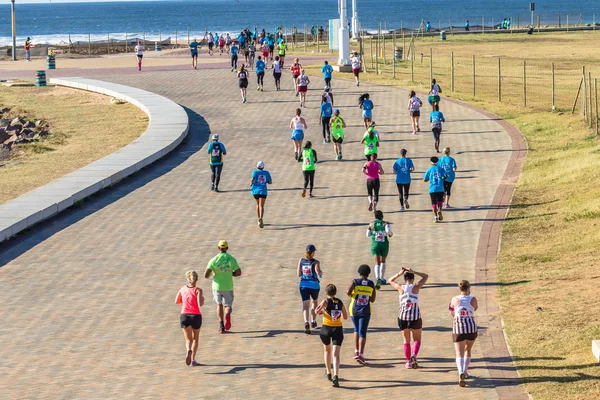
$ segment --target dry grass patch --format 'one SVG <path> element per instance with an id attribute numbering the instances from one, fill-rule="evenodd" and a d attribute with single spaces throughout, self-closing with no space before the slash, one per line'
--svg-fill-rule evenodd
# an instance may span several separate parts
<path id="1" fill-rule="evenodd" d="M 131 104 L 111 105 L 107 96 L 61 87 L 8 87 L 0 86 L 0 106 L 11 108 L 11 113 L 45 120 L 49 123 L 51 135 L 43 141 L 14 147 L 14 155 L 8 164 L 0 168 L 0 203 L 16 197 L 86 165 L 111 153 L 133 141 L 147 128 L 148 120 L 146 114 Z"/>

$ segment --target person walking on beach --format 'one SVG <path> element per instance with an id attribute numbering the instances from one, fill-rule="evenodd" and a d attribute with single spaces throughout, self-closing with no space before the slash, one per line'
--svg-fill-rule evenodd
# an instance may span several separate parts
<path id="1" fill-rule="evenodd" d="M 264 226 L 263 217 L 264 219 L 264 208 L 268 194 L 268 190 L 267 185 L 272 184 L 272 179 L 270 173 L 264 170 L 264 162 L 260 161 L 257 164 L 257 169 L 252 173 L 251 182 L 251 193 L 254 197 L 256 201 L 256 209 L 258 220 L 258 225 L 261 230 Z"/>
<path id="2" fill-rule="evenodd" d="M 359 75 L 361 71 L 362 66 L 362 62 L 357 52 L 355 52 L 353 57 L 351 59 L 351 65 L 353 74 L 355 78 L 355 84 L 358 88 L 359 84 Z"/>
<path id="3" fill-rule="evenodd" d="M 403 337 L 404 354 L 406 359 L 406 369 L 414 368 L 418 368 L 418 362 L 417 357 L 421 347 L 422 327 L 422 319 L 418 303 L 419 299 L 419 293 L 428 278 L 428 274 L 414 271 L 409 268 L 404 268 L 399 272 L 390 278 L 390 285 L 399 292 L 399 297 L 400 305 L 398 317 L 398 325 L 402 333 Z M 404 284 L 400 284 L 394 281 L 403 275 Z M 417 284 L 414 283 L 415 275 L 421 278 Z M 413 342 L 412 353 L 411 351 L 411 333 Z"/>
<path id="4" fill-rule="evenodd" d="M 296 111 L 296 116 L 291 120 L 290 124 L 290 128 L 293 129 L 291 137 L 294 143 L 295 158 L 297 162 L 302 162 L 302 144 L 304 137 L 304 129 L 308 129 L 306 121 L 301 115 L 302 110 L 299 107 Z"/>
<path id="5" fill-rule="evenodd" d="M 453 319 L 453 338 L 456 354 L 456 363 L 459 375 L 459 386 L 464 387 L 466 383 L 465 379 L 468 378 L 468 369 L 471 359 L 471 351 L 476 339 L 478 335 L 478 328 L 476 323 L 474 314 L 478 307 L 477 299 L 473 296 L 471 296 L 470 283 L 463 279 L 459 284 L 460 295 L 453 297 L 449 306 L 449 311 Z"/>
<path id="6" fill-rule="evenodd" d="M 450 201 L 451 191 L 452 185 L 455 179 L 455 174 L 457 167 L 455 159 L 450 156 L 450 149 L 451 148 L 447 147 L 443 149 L 444 156 L 440 157 L 438 164 L 444 171 L 446 175 L 446 179 L 444 181 L 445 203 L 445 208 L 450 208 L 449 199 Z"/>
<path id="7" fill-rule="evenodd" d="M 365 349 L 367 332 L 371 315 L 371 303 L 374 303 L 376 299 L 376 292 L 374 282 L 368 279 L 372 269 L 367 265 L 363 264 L 358 269 L 359 278 L 353 280 L 346 294 L 351 298 L 349 309 L 350 317 L 354 326 L 354 338 L 355 348 L 354 359 L 361 364 L 366 364 L 364 357 L 364 353 Z"/>
<path id="8" fill-rule="evenodd" d="M 331 143 L 331 129 L 330 125 L 331 119 L 333 112 L 333 108 L 331 103 L 326 100 L 328 99 L 324 96 L 322 96 L 322 102 L 320 108 L 321 113 L 320 124 L 322 127 L 323 143 Z"/>
<path id="9" fill-rule="evenodd" d="M 464 27 L 465 27 L 465 31 L 469 31 L 469 20 L 466 20 Z"/>
<path id="10" fill-rule="evenodd" d="M 213 281 L 212 285 L 214 301 L 217 303 L 217 313 L 220 325 L 219 329 L 219 333 L 223 334 L 231 329 L 232 322 L 231 321 L 232 307 L 234 299 L 234 288 L 233 277 L 239 277 L 242 273 L 240 266 L 234 257 L 227 253 L 228 249 L 228 242 L 222 239 L 218 244 L 219 254 L 210 260 L 204 274 L 205 278 L 208 279 L 213 275 Z"/>
<path id="11" fill-rule="evenodd" d="M 255 42 L 253 40 L 248 47 L 249 51 L 249 61 L 250 67 L 254 67 L 255 64 L 256 50 Z M 265 66 L 266 68 L 266 63 Z"/>
<path id="12" fill-rule="evenodd" d="M 401 149 L 401 158 L 398 158 L 394 164 L 393 169 L 396 174 L 396 184 L 397 186 L 400 204 L 400 212 L 410 208 L 408 200 L 411 181 L 411 174 L 415 169 L 414 165 L 411 159 L 406 157 L 407 153 L 407 149 Z"/>
<path id="13" fill-rule="evenodd" d="M 445 118 L 443 114 L 439 111 L 439 107 L 437 104 L 434 109 L 430 114 L 430 118 L 431 128 L 434 139 L 434 146 L 437 153 L 439 153 L 440 139 L 442 131 L 442 123 L 445 122 Z"/>
<path id="14" fill-rule="evenodd" d="M 420 108 L 423 104 L 421 100 L 416 96 L 416 92 L 413 90 L 411 90 L 407 107 L 409 111 L 411 119 L 413 130 L 412 134 L 414 135 L 418 132 L 420 132 L 419 120 L 420 116 Z"/>
<path id="15" fill-rule="evenodd" d="M 276 55 L 275 59 L 272 64 L 271 67 L 273 70 L 273 75 L 275 83 L 276 88 L 276 92 L 281 90 L 280 86 L 280 82 L 282 73 L 281 68 L 279 61 L 279 57 L 277 56 Z"/>
<path id="16" fill-rule="evenodd" d="M 227 33 L 225 38 L 225 42 L 226 50 L 227 54 L 230 54 L 230 48 L 232 44 L 232 40 L 230 35 L 231 34 Z"/>
<path id="17" fill-rule="evenodd" d="M 322 68 L 321 71 L 323 74 L 326 87 L 327 87 L 331 88 L 331 84 L 333 68 L 328 62 L 326 59 Z"/>
<path id="18" fill-rule="evenodd" d="M 238 73 L 237 74 L 239 81 L 239 86 L 243 104 L 244 103 L 246 103 L 246 98 L 248 83 L 248 73 L 246 69 L 244 64 L 242 64 Z M 233 48 L 236 46 L 232 47 L 232 54 L 233 52 Z"/>
<path id="19" fill-rule="evenodd" d="M 210 156 L 211 178 L 211 191 L 219 192 L 218 186 L 219 186 L 221 174 L 223 167 L 223 156 L 226 155 L 226 151 L 225 147 L 223 143 L 219 142 L 219 138 L 218 134 L 212 134 L 212 141 L 209 145 L 207 151 Z"/>
<path id="20" fill-rule="evenodd" d="M 143 55 L 145 48 L 141 41 L 138 41 L 138 44 L 135 46 L 134 51 L 135 51 L 138 62 L 138 70 L 141 71 Z"/>
<path id="21" fill-rule="evenodd" d="M 262 59 L 261 56 L 258 56 L 258 60 L 256 61 L 256 65 L 255 69 L 257 77 L 257 90 L 263 91 L 264 80 L 265 70 L 265 63 Z"/>
<path id="22" fill-rule="evenodd" d="M 320 266 L 320 262 L 314 258 L 315 253 L 317 249 L 314 245 L 310 244 L 306 246 L 305 256 L 299 260 L 297 270 L 297 275 L 300 279 L 299 287 L 302 303 L 302 312 L 304 320 L 304 328 L 306 334 L 311 334 L 311 328 L 317 329 L 316 314 L 316 310 L 320 287 L 320 280 L 323 274 Z"/>
<path id="23" fill-rule="evenodd" d="M 369 93 L 365 93 L 360 96 L 358 101 L 359 103 L 359 108 L 363 110 L 362 115 L 364 125 L 366 130 L 368 129 L 372 120 L 373 115 L 372 111 L 374 107 L 372 100 L 371 101 Z"/>
<path id="24" fill-rule="evenodd" d="M 186 346 L 186 356 L 185 363 L 189 366 L 197 366 L 201 365 L 195 361 L 199 343 L 199 335 L 202 322 L 202 316 L 200 308 L 203 306 L 205 301 L 202 289 L 196 286 L 198 279 L 198 272 L 191 270 L 186 272 L 187 285 L 182 287 L 177 294 L 175 304 L 182 304 L 180 319 L 180 326 L 183 330 Z"/>
<path id="25" fill-rule="evenodd" d="M 311 141 L 307 141 L 304 146 L 302 153 L 302 168 L 304 179 L 304 183 L 303 190 L 301 196 L 304 198 L 306 195 L 306 191 L 308 187 L 309 190 L 309 199 L 314 197 L 312 193 L 314 187 L 315 169 L 315 165 L 318 161 L 317 157 L 317 153 L 312 147 Z"/>
<path id="26" fill-rule="evenodd" d="M 342 145 L 344 138 L 344 130 L 343 130 L 346 126 L 345 122 L 340 115 L 340 111 L 341 110 L 337 109 L 334 111 L 334 115 L 331 121 L 331 132 L 333 140 L 334 146 L 334 151 L 336 155 L 336 160 L 342 160 Z"/>
<path id="27" fill-rule="evenodd" d="M 335 285 L 330 284 L 325 287 L 326 298 L 317 306 L 316 313 L 323 316 L 323 322 L 320 333 L 320 338 L 324 347 L 324 358 L 326 370 L 326 378 L 330 381 L 334 387 L 339 387 L 340 352 L 344 337 L 343 330 L 342 319 L 348 319 L 348 313 L 346 308 L 342 301 L 336 297 L 337 289 Z"/>
<path id="28" fill-rule="evenodd" d="M 305 107 L 306 101 L 306 96 L 308 88 L 309 83 L 310 85 L 310 80 L 308 76 L 305 73 L 304 69 L 303 68 L 300 75 L 297 80 L 298 84 L 298 88 L 297 89 L 300 94 L 300 108 Z"/>
<path id="29" fill-rule="evenodd" d="M 31 41 L 30 37 L 27 37 L 26 41 L 25 39 L 24 47 L 26 55 L 26 60 L 27 62 L 31 61 L 30 52 L 31 45 Z"/>
<path id="30" fill-rule="evenodd" d="M 192 67 L 197 70 L 198 50 L 199 44 L 196 39 L 195 37 L 192 42 L 189 45 L 192 61 Z"/>
<path id="31" fill-rule="evenodd" d="M 440 100 L 440 96 L 438 95 L 443 92 L 442 91 L 441 87 L 436 83 L 436 79 L 432 79 L 431 90 L 430 88 L 429 94 L 428 101 L 431 106 L 432 106 L 432 110 L 435 110 L 435 107 L 439 105 Z"/>
<path id="32" fill-rule="evenodd" d="M 376 210 L 374 214 L 375 218 L 374 222 L 369 225 L 367 232 L 367 237 L 370 237 L 372 241 L 371 246 L 371 252 L 375 262 L 375 267 L 374 265 L 376 281 L 375 287 L 378 291 L 382 285 L 386 285 L 387 281 L 385 280 L 386 264 L 386 260 L 389 253 L 389 240 L 393 235 L 389 222 L 383 220 L 384 216 L 382 211 Z"/>
<path id="33" fill-rule="evenodd" d="M 438 164 L 438 158 L 434 156 L 430 158 L 431 167 L 425 172 L 423 182 L 429 182 L 429 193 L 431 201 L 431 205 L 434 216 L 434 224 L 443 221 L 442 207 L 444 200 L 444 187 L 443 183 L 446 178 L 446 175 L 444 171 Z"/>
<path id="34" fill-rule="evenodd" d="M 380 183 L 380 175 L 384 174 L 384 171 L 381 165 L 377 160 L 377 154 L 375 153 L 370 155 L 370 160 L 363 166 L 362 171 L 367 177 L 366 184 L 368 195 L 369 207 L 369 211 L 377 210 L 377 205 L 379 197 Z"/>
<path id="35" fill-rule="evenodd" d="M 426 25 L 425 28 L 426 26 L 426 31 L 429 33 L 431 30 L 431 25 L 430 21 L 427 21 Z"/>
<path id="36" fill-rule="evenodd" d="M 209 32 L 206 39 L 207 39 L 208 47 L 208 53 L 211 57 L 213 55 L 214 41 L 215 40 L 213 34 L 210 32 Z"/>
<path id="37" fill-rule="evenodd" d="M 235 44 L 237 43 L 233 42 L 229 49 L 231 56 L 231 70 L 232 72 L 236 70 L 237 70 L 237 66 L 239 47 Z"/>

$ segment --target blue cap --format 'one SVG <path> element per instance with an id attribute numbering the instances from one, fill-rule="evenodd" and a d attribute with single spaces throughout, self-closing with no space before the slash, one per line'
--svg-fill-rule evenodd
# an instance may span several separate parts
<path id="1" fill-rule="evenodd" d="M 335 114 L 339 114 L 340 112 L 339 108 L 338 110 L 337 108 L 334 112 Z"/>
<path id="2" fill-rule="evenodd" d="M 317 250 L 315 246 L 311 244 L 309 244 L 308 246 L 307 244 L 306 251 L 312 252 L 315 252 Z"/>

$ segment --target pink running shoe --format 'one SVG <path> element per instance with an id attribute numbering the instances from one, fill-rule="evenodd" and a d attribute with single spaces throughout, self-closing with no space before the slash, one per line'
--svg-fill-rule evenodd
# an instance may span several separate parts
<path id="1" fill-rule="evenodd" d="M 405 365 L 406 369 L 412 369 L 412 365 L 410 361 L 407 361 Z"/>
<path id="2" fill-rule="evenodd" d="M 224 327 L 226 331 L 229 331 L 231 328 L 231 314 L 226 314 L 225 317 L 225 322 Z"/>

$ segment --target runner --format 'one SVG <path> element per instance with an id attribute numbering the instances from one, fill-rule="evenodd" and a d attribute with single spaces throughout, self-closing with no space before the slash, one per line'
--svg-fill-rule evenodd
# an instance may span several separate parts
<path id="1" fill-rule="evenodd" d="M 340 116 L 340 110 L 336 109 L 333 117 L 331 121 L 331 131 L 333 139 L 334 147 L 334 151 L 336 155 L 336 160 L 342 160 L 342 145 L 344 138 L 344 132 L 343 130 L 346 126 L 345 122 Z"/>
<path id="2" fill-rule="evenodd" d="M 367 237 L 371 237 L 372 241 L 371 246 L 371 252 L 374 258 L 375 264 L 374 268 L 375 270 L 376 282 L 375 287 L 378 291 L 382 285 L 386 285 L 388 283 L 385 279 L 386 261 L 389 251 L 389 240 L 393 235 L 389 222 L 383 220 L 384 216 L 382 211 L 376 210 L 374 214 L 375 218 L 374 222 L 369 225 L 367 233 Z"/>
<path id="3" fill-rule="evenodd" d="M 416 92 L 414 90 L 410 92 L 410 94 L 407 109 L 409 110 L 412 124 L 413 130 L 412 134 L 414 135 L 418 132 L 420 132 L 419 120 L 420 114 L 420 108 L 423 104 L 421 100 L 416 96 Z"/>
<path id="4" fill-rule="evenodd" d="M 211 190 L 214 190 L 215 192 L 219 192 L 218 185 L 219 187 L 221 173 L 223 168 L 223 156 L 226 155 L 226 151 L 225 147 L 223 143 L 219 142 L 219 138 L 218 134 L 212 134 L 212 142 L 208 145 L 207 153 L 210 154 L 211 180 Z"/>
<path id="5" fill-rule="evenodd" d="M 443 221 L 442 208 L 444 200 L 444 187 L 443 183 L 446 177 L 444 170 L 438 165 L 438 158 L 434 156 L 430 160 L 432 166 L 424 173 L 424 182 L 430 182 L 429 190 L 434 218 L 434 224 Z"/>
<path id="6" fill-rule="evenodd" d="M 206 38 L 208 43 L 208 53 L 211 57 L 213 55 L 214 39 L 213 33 L 209 32 Z"/>
<path id="7" fill-rule="evenodd" d="M 434 139 L 434 146 L 437 153 L 440 153 L 439 149 L 440 143 L 440 138 L 442 130 L 442 122 L 445 122 L 445 118 L 443 114 L 439 110 L 439 105 L 434 105 L 434 111 L 431 112 L 430 115 L 431 128 Z"/>
<path id="8" fill-rule="evenodd" d="M 334 106 L 334 97 L 329 86 L 325 86 L 323 95 L 325 98 L 327 102 L 331 103 L 332 106 Z"/>
<path id="9" fill-rule="evenodd" d="M 231 53 L 230 52 L 230 48 L 232 44 L 232 40 L 230 35 L 231 34 L 227 33 L 225 39 L 225 45 L 227 54 Z"/>
<path id="10" fill-rule="evenodd" d="M 245 42 L 243 43 L 245 44 L 241 44 L 241 48 L 243 49 L 244 53 L 244 58 L 246 65 L 250 66 L 250 53 L 249 44 Z"/>
<path id="11" fill-rule="evenodd" d="M 304 179 L 304 183 L 303 190 L 301 196 L 304 198 L 306 195 L 306 191 L 310 183 L 309 192 L 309 198 L 314 198 L 313 194 L 315 171 L 315 164 L 318 162 L 317 157 L 317 153 L 312 147 L 311 141 L 307 141 L 304 146 L 304 149 L 302 153 L 302 159 L 303 163 L 302 168 Z"/>
<path id="12" fill-rule="evenodd" d="M 294 86 L 296 92 L 296 96 L 299 96 L 298 87 L 298 79 L 301 73 L 302 66 L 301 65 L 298 58 L 294 58 L 294 62 L 290 68 L 291 73 L 293 78 Z"/>
<path id="13" fill-rule="evenodd" d="M 355 350 L 354 359 L 361 364 L 367 364 L 364 358 L 364 351 L 366 343 L 366 337 L 371 315 L 371 303 L 374 303 L 376 299 L 375 283 L 367 278 L 372 271 L 368 265 L 364 264 L 358 267 L 359 278 L 354 279 L 347 292 L 348 296 L 352 299 L 350 304 L 349 311 L 354 327 L 354 336 Z"/>
<path id="14" fill-rule="evenodd" d="M 323 324 L 319 335 L 324 346 L 324 357 L 326 369 L 326 378 L 331 381 L 334 387 L 339 387 L 340 352 L 344 337 L 343 332 L 342 318 L 348 320 L 348 313 L 346 308 L 341 300 L 335 297 L 337 293 L 336 285 L 330 284 L 325 287 L 326 298 L 317 306 L 316 313 L 323 316 Z"/>
<path id="15" fill-rule="evenodd" d="M 432 83 L 431 88 L 429 94 L 428 101 L 434 111 L 435 111 L 435 107 L 439 105 L 440 100 L 440 96 L 438 95 L 443 92 L 442 91 L 441 87 L 436 83 L 436 79 L 432 79 Z"/>
<path id="16" fill-rule="evenodd" d="M 204 275 L 206 279 L 210 279 L 211 275 L 214 275 L 212 286 L 214 299 L 217 304 L 217 313 L 220 323 L 219 333 L 223 334 L 231 329 L 231 320 L 232 306 L 234 299 L 234 288 L 233 277 L 240 277 L 242 272 L 235 258 L 228 254 L 228 242 L 222 239 L 218 244 L 219 254 L 209 261 Z"/>
<path id="17" fill-rule="evenodd" d="M 374 107 L 373 103 L 370 99 L 369 93 L 365 93 L 359 97 L 359 107 L 363 110 L 362 115 L 363 120 L 365 128 L 366 129 L 369 127 L 372 120 L 372 110 Z"/>
<path id="18" fill-rule="evenodd" d="M 191 54 L 192 62 L 192 68 L 197 69 L 198 49 L 199 44 L 196 39 L 195 37 L 194 39 L 189 45 Z"/>
<path id="19" fill-rule="evenodd" d="M 450 148 L 446 146 L 443 151 L 444 156 L 440 158 L 438 164 L 444 171 L 447 177 L 444 181 L 445 203 L 445 208 L 450 208 L 449 199 L 450 201 L 451 191 L 452 185 L 455 179 L 455 174 L 457 167 L 455 159 L 450 156 Z"/>
<path id="20" fill-rule="evenodd" d="M 328 61 L 324 61 L 324 64 L 321 70 L 323 74 L 326 87 L 331 87 L 331 83 L 333 68 L 331 65 L 329 65 Z"/>
<path id="21" fill-rule="evenodd" d="M 143 53 L 145 49 L 145 48 L 141 41 L 138 41 L 138 43 L 135 47 L 134 50 L 136 54 L 138 62 L 138 70 L 141 71 L 142 61 L 143 57 Z"/>
<path id="22" fill-rule="evenodd" d="M 414 369 L 418 368 L 418 364 L 417 357 L 421 346 L 422 326 L 422 319 L 418 303 L 419 297 L 419 293 L 428 278 L 427 274 L 414 271 L 411 269 L 402 268 L 402 270 L 393 276 L 390 280 L 390 285 L 399 291 L 399 295 L 400 305 L 398 317 L 398 325 L 403 335 L 404 347 L 404 354 L 407 361 L 405 365 L 407 369 L 413 368 Z M 394 281 L 403 275 L 404 280 L 404 284 L 399 284 Z M 414 283 L 415 274 L 421 278 L 417 284 Z M 411 354 L 411 334 L 414 341 Z"/>
<path id="23" fill-rule="evenodd" d="M 256 50 L 255 42 L 253 40 L 248 47 L 249 51 L 249 59 L 250 67 L 254 67 L 255 62 Z"/>
<path id="24" fill-rule="evenodd" d="M 355 84 L 358 88 L 359 84 L 359 75 L 361 71 L 362 66 L 362 62 L 357 52 L 356 53 L 355 51 L 354 56 L 351 60 L 352 71 L 354 75 L 355 79 Z"/>
<path id="25" fill-rule="evenodd" d="M 275 83 L 276 88 L 276 92 L 281 90 L 280 85 L 281 74 L 282 74 L 278 56 L 276 56 L 274 61 L 271 66 L 273 70 L 273 75 Z"/>
<path id="26" fill-rule="evenodd" d="M 467 385 L 464 379 L 468 378 L 468 369 L 471 359 L 471 350 L 478 335 L 478 330 L 474 314 L 478 307 L 477 299 L 473 296 L 471 296 L 470 283 L 463 279 L 459 284 L 459 289 L 461 294 L 452 298 L 449 306 L 449 310 L 453 320 L 453 338 L 456 354 L 456 363 L 459 375 L 459 386 L 463 387 Z"/>
<path id="27" fill-rule="evenodd" d="M 269 56 L 268 46 L 265 44 L 264 43 L 261 47 L 261 49 L 263 60 L 264 60 L 266 65 L 268 64 L 268 60 Z"/>
<path id="28" fill-rule="evenodd" d="M 304 129 L 308 129 L 305 119 L 301 115 L 301 110 L 299 107 L 296 111 L 296 116 L 291 120 L 290 124 L 290 128 L 293 129 L 291 137 L 294 143 L 295 158 L 297 162 L 302 162 L 302 144 L 304 137 Z"/>
<path id="29" fill-rule="evenodd" d="M 237 66 L 238 56 L 239 49 L 235 42 L 233 42 L 229 50 L 231 53 L 231 70 L 232 72 L 236 70 L 237 70 Z"/>
<path id="30" fill-rule="evenodd" d="M 248 84 L 248 80 L 247 71 L 244 64 L 242 64 L 238 73 L 237 74 L 239 81 L 239 86 L 243 104 L 244 103 L 246 103 L 246 97 Z M 232 55 L 235 47 L 236 46 L 234 45 L 231 50 L 232 50 Z"/>
<path id="31" fill-rule="evenodd" d="M 284 64 L 284 60 L 286 53 L 287 48 L 287 44 L 285 41 L 285 39 L 281 39 L 281 41 L 278 45 L 278 51 L 280 60 L 280 64 L 283 68 Z"/>
<path id="32" fill-rule="evenodd" d="M 175 304 L 182 304 L 182 308 L 180 318 L 180 325 L 183 330 L 186 346 L 187 355 L 185 361 L 186 365 L 198 366 L 201 365 L 194 360 L 197 354 L 200 329 L 202 324 L 202 317 L 200 307 L 203 306 L 205 301 L 202 289 L 197 287 L 198 275 L 196 271 L 191 270 L 186 272 L 186 277 L 188 284 L 180 289 L 177 294 Z"/>
<path id="33" fill-rule="evenodd" d="M 268 44 L 270 60 L 272 61 L 273 60 L 275 45 L 275 40 L 273 36 L 274 35 L 268 34 L 266 40 L 267 38 Z"/>
<path id="34" fill-rule="evenodd" d="M 218 42 L 217 42 L 219 46 L 220 51 L 220 55 L 222 55 L 225 49 L 225 39 L 222 35 L 218 40 Z M 209 45 L 210 47 L 210 42 Z"/>
<path id="35" fill-rule="evenodd" d="M 322 127 L 323 143 L 331 143 L 331 129 L 330 125 L 333 111 L 332 103 L 328 102 L 326 97 L 322 95 L 322 102 L 320 107 L 321 115 L 320 122 L 319 122 Z"/>
<path id="36" fill-rule="evenodd" d="M 379 138 L 375 131 L 374 127 L 369 127 L 367 131 L 363 136 L 363 139 L 361 140 L 361 144 L 365 144 L 364 154 L 368 162 L 371 158 L 371 155 L 377 155 L 379 146 Z"/>
<path id="37" fill-rule="evenodd" d="M 320 289 L 320 280 L 322 277 L 322 272 L 319 261 L 314 258 L 316 247 L 310 243 L 306 248 L 305 257 L 299 260 L 297 270 L 297 276 L 300 277 L 299 289 L 302 301 L 302 310 L 304 322 L 305 333 L 311 335 L 311 328 L 317 329 L 316 314 L 315 310 L 317 306 L 317 302 Z M 309 323 L 309 314 L 311 318 Z"/>
<path id="38" fill-rule="evenodd" d="M 257 170 L 253 171 L 251 182 L 251 193 L 254 197 L 256 201 L 256 209 L 258 220 L 258 224 L 261 230 L 264 226 L 263 220 L 264 216 L 264 207 L 268 193 L 267 185 L 273 183 L 269 172 L 264 170 L 264 163 L 260 160 L 257 165 Z"/>
<path id="39" fill-rule="evenodd" d="M 300 107 L 305 107 L 306 99 L 306 95 L 308 88 L 309 83 L 310 85 L 310 80 L 306 74 L 305 73 L 304 69 L 302 69 L 300 75 L 297 80 L 298 84 L 298 89 L 297 89 L 300 94 Z"/>
<path id="40" fill-rule="evenodd" d="M 369 211 L 377 210 L 377 205 L 379 196 L 380 182 L 379 175 L 385 173 L 381 165 L 377 160 L 377 154 L 372 154 L 369 161 L 363 166 L 362 171 L 367 177 L 367 181 L 366 184 L 368 193 L 369 207 Z"/>
<path id="41" fill-rule="evenodd" d="M 406 157 L 407 151 L 406 149 L 401 149 L 401 158 L 398 158 L 394 164 L 393 169 L 396 174 L 396 183 L 398 191 L 400 203 L 400 212 L 410 208 L 408 200 L 411 181 L 411 174 L 415 169 L 414 165 L 411 159 Z"/>
<path id="42" fill-rule="evenodd" d="M 265 72 L 265 62 L 263 61 L 262 60 L 261 56 L 258 56 L 258 60 L 256 62 L 256 67 L 255 67 L 257 78 L 257 90 L 263 91 L 264 78 Z"/>

